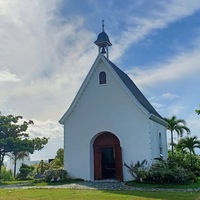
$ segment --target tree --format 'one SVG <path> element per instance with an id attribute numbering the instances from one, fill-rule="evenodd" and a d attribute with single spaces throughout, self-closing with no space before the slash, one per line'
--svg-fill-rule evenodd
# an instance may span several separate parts
<path id="1" fill-rule="evenodd" d="M 55 158 L 51 163 L 51 166 L 54 168 L 59 168 L 64 166 L 64 150 L 65 149 L 61 148 L 57 150 Z"/>
<path id="2" fill-rule="evenodd" d="M 200 140 L 197 139 L 197 136 L 192 136 L 194 137 L 187 137 L 180 140 L 178 145 L 183 149 L 181 150 L 185 150 L 187 151 L 188 149 L 190 156 L 191 166 L 193 165 L 192 158 L 192 154 L 195 154 L 195 148 L 200 148 Z"/>
<path id="3" fill-rule="evenodd" d="M 195 111 L 199 116 L 200 114 L 200 109 L 199 110 L 195 110 Z M 200 105 L 198 106 L 200 107 Z"/>
<path id="4" fill-rule="evenodd" d="M 41 160 L 38 165 L 37 168 L 37 173 L 40 174 L 44 174 L 45 170 L 48 170 L 50 167 L 49 163 L 45 162 L 42 160 Z"/>
<path id="5" fill-rule="evenodd" d="M 29 134 L 27 132 L 28 126 L 33 124 L 33 121 L 29 120 L 30 121 L 22 121 L 23 117 L 21 116 L 14 116 L 12 115 L 4 116 L 0 114 L 0 176 L 1 174 L 1 168 L 3 164 L 4 158 L 8 153 L 9 153 L 13 154 L 17 159 L 17 155 L 21 152 L 28 152 L 32 154 L 35 150 L 41 150 L 48 142 L 48 138 L 42 137 L 44 138 L 38 138 L 31 139 L 29 138 Z"/>
<path id="6" fill-rule="evenodd" d="M 62 166 L 64 165 L 64 150 L 65 149 L 61 148 L 59 149 L 58 149 L 56 154 L 55 159 L 59 160 Z"/>
<path id="7" fill-rule="evenodd" d="M 170 132 L 171 137 L 172 153 L 172 157 L 174 154 L 174 146 L 173 135 L 174 131 L 177 133 L 178 137 L 182 138 L 181 137 L 183 136 L 183 132 L 186 131 L 188 135 L 189 133 L 190 135 L 190 130 L 186 125 L 186 121 L 182 119 L 177 119 L 177 117 L 175 116 L 170 117 L 172 118 L 164 118 L 164 120 L 168 123 L 167 128 Z"/>
<path id="8" fill-rule="evenodd" d="M 21 160 L 25 158 L 23 157 L 29 157 L 29 152 L 25 151 L 20 151 L 22 152 L 10 153 L 6 155 L 8 156 L 13 160 L 14 166 L 13 172 L 14 178 L 16 176 L 16 172 L 17 160 Z"/>
<path id="9" fill-rule="evenodd" d="M 22 163 L 21 168 L 20 166 L 18 177 L 17 178 L 21 180 L 23 180 L 27 179 L 28 175 L 33 172 L 34 168 L 33 166 L 30 166 Z"/>

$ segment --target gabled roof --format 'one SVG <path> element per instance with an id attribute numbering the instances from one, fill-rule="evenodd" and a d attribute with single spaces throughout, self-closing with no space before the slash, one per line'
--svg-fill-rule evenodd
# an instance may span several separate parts
<path id="1" fill-rule="evenodd" d="M 105 64 L 113 73 L 116 77 L 119 82 L 125 87 L 127 91 L 135 102 L 146 114 L 151 119 L 161 124 L 166 126 L 167 124 L 163 119 L 153 107 L 134 83 L 125 73 L 109 60 L 104 56 L 100 53 L 96 59 L 92 67 L 84 81 L 76 96 L 71 105 L 67 111 L 60 120 L 59 122 L 64 125 L 64 121 L 68 118 L 71 113 L 75 109 L 76 105 L 80 99 L 88 83 L 90 78 L 95 70 L 95 65 L 99 62 L 100 58 Z"/>

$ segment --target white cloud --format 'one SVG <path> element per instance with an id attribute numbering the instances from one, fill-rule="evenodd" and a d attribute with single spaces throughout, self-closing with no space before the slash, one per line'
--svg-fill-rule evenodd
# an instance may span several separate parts
<path id="1" fill-rule="evenodd" d="M 181 96 L 175 95 L 177 94 L 166 93 L 161 96 L 165 99 L 172 100 L 180 97 Z"/>
<path id="2" fill-rule="evenodd" d="M 55 0 L 51 0 L 47 2 L 38 0 L 32 1 L 18 0 L 20 1 L 0 1 L 1 10 L 0 21 L 0 66 L 3 70 L 8 69 L 12 72 L 12 80 L 16 80 L 23 76 L 22 81 L 13 87 L 5 85 L 4 96 L 7 96 L 7 101 L 10 105 L 9 110 L 15 111 L 14 113 L 45 120 L 50 116 L 56 120 L 64 113 L 77 91 L 97 54 L 97 49 L 92 42 L 97 36 L 84 28 L 85 20 L 83 16 L 74 16 L 69 19 L 66 15 L 64 19 L 57 15 L 60 1 Z M 117 35 L 112 35 L 115 44 L 111 53 L 112 59 L 119 58 L 133 42 L 137 42 L 151 32 L 152 30 L 159 29 L 176 20 L 189 15 L 196 11 L 199 8 L 198 1 L 194 1 L 194 3 L 186 7 L 184 3 L 179 2 L 179 7 L 177 3 L 155 3 L 155 8 L 159 6 L 162 10 L 151 9 L 145 17 L 137 17 L 133 16 L 133 3 L 130 4 L 127 15 L 122 19 L 129 23 L 128 29 L 120 30 Z M 163 81 L 175 78 L 173 72 L 180 72 L 180 66 L 177 67 L 178 71 L 169 72 L 169 65 L 162 65 L 160 70 L 155 68 L 154 72 L 150 71 L 131 71 L 130 73 L 137 84 L 156 84 L 159 80 Z M 172 60 L 170 69 L 176 66 Z M 174 8 L 172 13 L 170 8 Z M 196 64 L 189 62 L 188 65 L 192 64 Z M 182 62 L 186 61 L 182 58 Z M 194 58 L 194 62 L 198 60 Z"/>
<path id="3" fill-rule="evenodd" d="M 30 138 L 40 137 L 45 137 L 49 138 L 49 141 L 47 145 L 40 151 L 35 151 L 33 155 L 31 155 L 31 159 L 33 160 L 37 160 L 37 159 L 41 160 L 42 159 L 46 160 L 49 159 L 54 158 L 56 153 L 59 148 L 63 148 L 64 146 L 64 135 L 63 126 L 58 123 L 58 122 L 50 120 L 45 121 L 41 121 L 34 119 L 33 118 L 34 124 L 34 125 L 29 126 L 28 132 L 30 133 Z"/>
<path id="4" fill-rule="evenodd" d="M 200 140 L 200 122 L 199 124 L 200 120 L 200 117 L 198 116 L 196 117 L 189 117 L 186 119 L 187 125 L 190 129 L 191 131 L 191 135 L 199 136 L 198 137 Z"/>
<path id="5" fill-rule="evenodd" d="M 119 59 L 131 45 L 140 41 L 153 31 L 165 28 L 170 24 L 181 19 L 189 16 L 193 14 L 200 9 L 200 0 L 195 0 L 191 2 L 187 1 L 177 0 L 179 1 L 155 1 L 150 8 L 148 5 L 149 10 L 145 12 L 140 15 L 133 15 L 135 12 L 135 4 L 128 4 L 128 8 L 125 8 L 123 14 L 123 19 L 121 19 L 123 22 L 128 24 L 128 28 L 121 32 L 121 36 L 117 35 L 118 36 L 113 35 L 112 37 L 114 40 L 115 45 L 112 52 L 112 60 Z M 143 1 L 143 7 L 145 3 L 150 4 Z"/>
<path id="6" fill-rule="evenodd" d="M 180 104 L 180 102 L 177 104 L 173 104 L 169 106 L 165 109 L 166 116 L 171 116 L 176 115 L 179 119 L 180 117 L 178 116 L 181 116 L 183 112 L 187 109 L 186 108 L 185 106 Z"/>
<path id="7" fill-rule="evenodd" d="M 200 61 L 198 55 L 199 57 L 200 51 L 200 45 L 199 48 L 193 50 L 189 52 L 181 53 L 170 59 L 166 61 L 163 61 L 163 63 L 158 64 L 153 67 L 146 69 L 133 68 L 133 69 L 127 72 L 129 75 L 138 85 L 143 86 L 160 84 L 166 82 L 172 81 L 176 81 L 196 74 L 200 72 Z"/>
<path id="8" fill-rule="evenodd" d="M 34 117 L 45 120 L 49 118 L 57 120 L 64 113 L 79 87 L 91 65 L 98 51 L 92 43 L 94 34 L 86 30 L 83 26 L 84 22 L 84 17 L 76 16 L 69 20 L 66 16 L 65 20 L 59 17 L 56 13 L 59 5 L 57 0 L 43 1 L 38 0 L 32 1 L 18 0 L 20 1 L 0 1 L 1 10 L 0 21 L 0 67 L 2 71 L 0 76 L 0 80 L 18 81 L 20 76 L 22 81 L 14 86 L 4 84 L 4 88 L 2 98 L 6 96 L 7 100 L 3 105 L 4 107 L 9 104 L 9 108 L 8 112 L 12 111 L 12 114 L 19 114 L 30 118 Z"/>
<path id="9" fill-rule="evenodd" d="M 86 14 L 69 17 L 67 12 L 63 19 L 59 12 L 60 0 L 50 0 L 46 1 L 36 0 L 32 1 L 24 0 L 19 0 L 15 1 L 9 0 L 0 0 L 0 80 L 1 84 L 0 103 L 3 113 L 10 113 L 18 115 L 22 115 L 27 118 L 35 118 L 35 124 L 31 129 L 31 136 L 43 136 L 51 138 L 48 145 L 40 152 L 34 155 L 41 159 L 52 158 L 57 149 L 63 145 L 63 131 L 61 126 L 57 122 L 68 107 L 97 55 L 97 49 L 93 43 L 97 36 L 90 30 L 86 30 L 88 23 Z M 200 6 L 200 1 L 194 0 L 192 3 L 188 1 L 157 1 L 151 4 L 151 9 L 144 11 L 145 15 L 135 15 L 134 6 L 143 6 L 144 1 L 139 0 L 134 4 L 131 0 L 127 4 L 123 2 L 123 7 L 118 10 L 112 9 L 112 16 L 109 9 L 104 9 L 109 15 L 111 20 L 110 27 L 116 25 L 119 14 L 124 17 L 119 20 L 126 25 L 123 29 L 118 27 L 118 31 L 110 35 L 111 41 L 114 45 L 110 54 L 111 60 L 120 59 L 121 57 L 131 45 L 140 41 L 153 31 L 161 29 L 169 24 L 194 13 Z M 134 69 L 128 72 L 138 85 L 153 85 L 164 82 L 171 81 L 199 72 L 199 62 L 200 48 L 197 44 L 195 49 L 190 52 L 184 52 L 154 67 L 150 70 L 142 70 Z M 91 9 L 93 22 L 96 26 L 96 18 L 102 17 L 102 12 L 101 7 L 97 6 L 98 10 Z M 165 105 L 152 100 L 158 109 L 162 109 Z M 182 108 L 174 106 L 171 110 L 177 113 Z M 108 5 L 112 7 L 115 1 Z M 100 15 L 96 15 L 97 10 Z"/>
<path id="10" fill-rule="evenodd" d="M 0 71 L 0 82 L 16 82 L 20 81 L 20 78 L 15 74 L 10 73 L 9 70 L 3 70 L 5 71 Z"/>
<path id="11" fill-rule="evenodd" d="M 166 106 L 166 105 L 155 102 L 151 102 L 152 106 L 159 112 L 163 110 Z"/>

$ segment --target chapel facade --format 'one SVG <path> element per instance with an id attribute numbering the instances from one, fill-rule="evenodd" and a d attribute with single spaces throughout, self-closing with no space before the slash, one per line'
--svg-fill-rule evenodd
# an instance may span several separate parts
<path id="1" fill-rule="evenodd" d="M 104 24 L 102 24 L 102 31 L 98 36 L 95 42 L 98 48 L 98 55 L 78 92 L 69 108 L 62 117 L 59 122 L 64 125 L 64 166 L 71 177 L 80 178 L 91 181 L 112 179 L 120 181 L 127 181 L 132 179 L 124 164 L 135 163 L 146 159 L 150 165 L 158 158 L 167 159 L 167 145 L 166 128 L 167 124 L 141 92 L 132 80 L 122 70 L 109 60 L 109 47 L 112 45 L 104 29 Z"/>

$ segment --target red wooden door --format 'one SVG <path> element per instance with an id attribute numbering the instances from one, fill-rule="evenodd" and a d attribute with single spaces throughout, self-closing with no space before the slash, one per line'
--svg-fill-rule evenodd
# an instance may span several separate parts
<path id="1" fill-rule="evenodd" d="M 121 147 L 116 147 L 115 150 L 115 159 L 116 173 L 116 180 L 121 181 L 123 181 L 123 177 L 122 164 L 122 156 Z"/>
<path id="2" fill-rule="evenodd" d="M 123 181 L 123 177 L 122 162 L 122 154 L 119 139 L 113 134 L 108 132 L 104 132 L 96 138 L 93 145 L 94 153 L 94 180 L 101 180 L 102 178 L 102 166 L 101 153 L 102 155 L 101 149 L 105 147 L 109 147 L 114 148 L 115 152 L 115 160 L 116 176 L 116 180 Z"/>
<path id="3" fill-rule="evenodd" d="M 99 148 L 95 148 L 94 146 L 94 180 L 100 180 L 102 179 L 102 175 L 101 162 L 101 149 Z"/>

